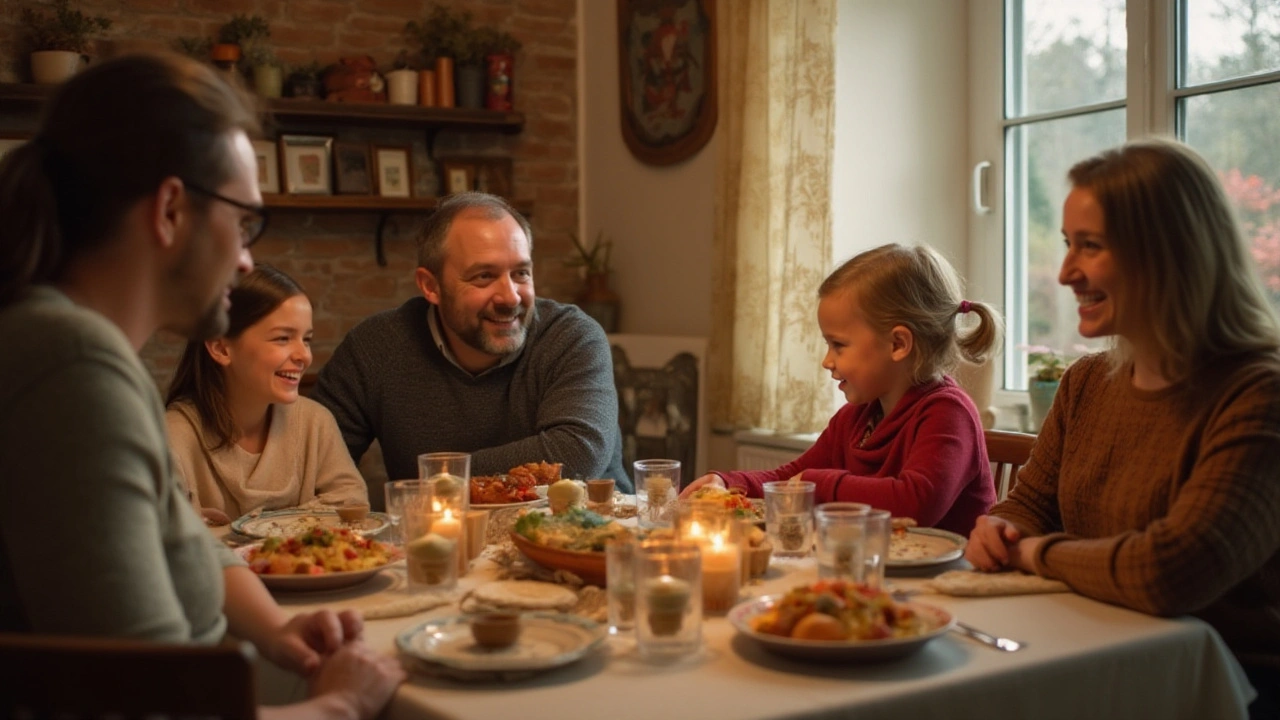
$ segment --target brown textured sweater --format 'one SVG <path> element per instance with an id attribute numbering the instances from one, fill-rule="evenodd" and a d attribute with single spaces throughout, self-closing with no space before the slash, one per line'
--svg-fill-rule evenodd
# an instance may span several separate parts
<path id="1" fill-rule="evenodd" d="M 1047 535 L 1034 560 L 1039 575 L 1064 581 L 1080 594 L 1157 615 L 1195 614 L 1213 625 L 1242 660 L 1280 666 L 1280 358 L 1270 355 L 1223 361 L 1195 381 L 1152 392 L 1132 388 L 1129 371 L 1110 373 L 1105 355 L 1082 358 L 1067 372 L 1029 460 L 1008 499 L 991 511 L 1034 535 Z"/>

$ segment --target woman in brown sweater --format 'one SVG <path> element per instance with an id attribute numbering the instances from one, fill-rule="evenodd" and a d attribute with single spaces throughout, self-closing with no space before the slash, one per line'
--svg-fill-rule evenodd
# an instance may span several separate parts
<path id="1" fill-rule="evenodd" d="M 1250 709 L 1255 717 L 1275 717 L 1280 665 L 1280 328 L 1263 292 L 1225 194 L 1208 165 L 1189 148 L 1169 141 L 1130 143 L 1077 164 L 1068 174 L 1073 187 L 1064 204 L 1063 231 L 1067 250 L 1058 281 L 1072 289 L 1079 303 L 1079 333 L 1086 337 L 1113 337 L 1110 351 L 1079 360 L 1067 372 L 1029 460 L 1009 497 L 977 522 L 965 555 L 976 568 L 991 571 L 1010 567 L 1061 580 L 1083 595 L 1158 615 L 1194 614 L 1212 624 L 1240 659 L 1260 695 Z"/>

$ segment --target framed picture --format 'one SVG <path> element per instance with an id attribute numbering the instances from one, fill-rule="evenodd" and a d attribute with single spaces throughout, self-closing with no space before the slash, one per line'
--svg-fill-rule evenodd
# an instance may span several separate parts
<path id="1" fill-rule="evenodd" d="M 10 151 L 26 143 L 30 137 L 9 135 L 0 135 L 0 160 Z"/>
<path id="2" fill-rule="evenodd" d="M 280 152 L 283 168 L 285 192 L 293 194 L 332 194 L 331 155 L 333 138 L 324 136 L 284 135 L 280 139 Z"/>
<path id="3" fill-rule="evenodd" d="M 488 193 L 511 199 L 513 187 L 512 174 L 512 159 L 505 157 L 460 157 L 441 160 L 442 176 L 441 187 L 449 194 L 468 191 L 476 191 Z"/>
<path id="4" fill-rule="evenodd" d="M 334 175 L 336 192 L 340 194 L 373 194 L 373 179 L 369 146 L 365 143 L 345 142 L 337 142 L 334 146 Z"/>
<path id="5" fill-rule="evenodd" d="M 412 197 L 413 180 L 411 158 L 411 148 L 407 146 L 376 146 L 373 151 L 375 176 L 377 180 L 378 194 L 384 197 Z"/>
<path id="6" fill-rule="evenodd" d="M 259 189 L 262 194 L 280 194 L 279 161 L 279 150 L 276 142 L 268 140 L 254 140 L 252 143 L 257 164 Z"/>
<path id="7" fill-rule="evenodd" d="M 633 155 L 644 163 L 667 166 L 695 155 L 711 138 L 717 119 L 715 0 L 617 0 L 621 117 L 623 139 Z"/>

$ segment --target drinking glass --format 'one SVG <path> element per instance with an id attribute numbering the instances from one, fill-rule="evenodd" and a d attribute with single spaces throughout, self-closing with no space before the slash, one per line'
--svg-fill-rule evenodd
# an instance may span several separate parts
<path id="1" fill-rule="evenodd" d="M 400 527 L 402 519 L 405 514 L 406 503 L 412 503 L 411 511 L 420 512 L 425 512 L 425 503 L 430 497 L 428 484 L 422 480 L 414 479 L 389 481 L 384 485 L 384 490 L 386 502 L 386 512 L 391 521 L 392 527 L 388 537 L 388 542 L 395 544 L 403 544 L 403 534 Z"/>
<path id="2" fill-rule="evenodd" d="M 864 571 L 864 553 L 866 549 L 866 519 L 872 508 L 867 503 L 833 502 L 817 506 L 814 510 L 817 565 L 819 578 L 861 581 Z"/>
<path id="3" fill-rule="evenodd" d="M 883 587 L 891 539 L 891 512 L 887 510 L 873 509 L 866 515 L 865 545 L 863 553 L 864 569 L 861 582 L 875 588 Z"/>
<path id="4" fill-rule="evenodd" d="M 701 644 L 702 607 L 701 588 L 701 551 L 697 543 L 662 540 L 639 542 L 635 561 L 635 582 L 637 643 L 640 653 L 647 658 L 672 658 L 695 652 Z"/>
<path id="5" fill-rule="evenodd" d="M 421 478 L 431 486 L 431 511 L 436 520 L 436 534 L 443 532 L 460 543 L 461 550 L 456 557 L 459 563 L 458 574 L 465 574 L 469 568 L 468 545 L 466 534 L 466 519 L 469 511 L 470 489 L 470 454 L 455 452 L 437 452 L 418 455 L 419 473 Z"/>
<path id="6" fill-rule="evenodd" d="M 776 556 L 806 557 L 810 552 L 813 544 L 813 513 L 815 486 L 813 482 L 796 482 L 789 480 L 764 483 L 764 491 L 766 515 L 766 530 Z"/>
<path id="7" fill-rule="evenodd" d="M 634 628 L 635 608 L 635 557 L 637 545 L 635 539 L 629 536 L 609 540 L 606 545 L 606 589 L 608 618 L 610 633 L 615 635 L 630 631 Z"/>
<path id="8" fill-rule="evenodd" d="M 673 524 L 672 514 L 680 486 L 680 473 L 681 465 L 679 461 L 668 459 L 651 459 L 634 461 L 635 478 L 638 512 L 638 523 L 642 528 L 667 527 Z"/>

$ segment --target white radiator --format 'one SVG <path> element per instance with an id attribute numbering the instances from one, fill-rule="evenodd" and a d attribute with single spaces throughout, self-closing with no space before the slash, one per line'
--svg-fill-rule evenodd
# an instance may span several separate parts
<path id="1" fill-rule="evenodd" d="M 813 442 L 814 436 L 779 436 L 757 431 L 741 431 L 734 434 L 736 446 L 736 469 L 745 470 L 773 470 L 799 457 Z"/>

